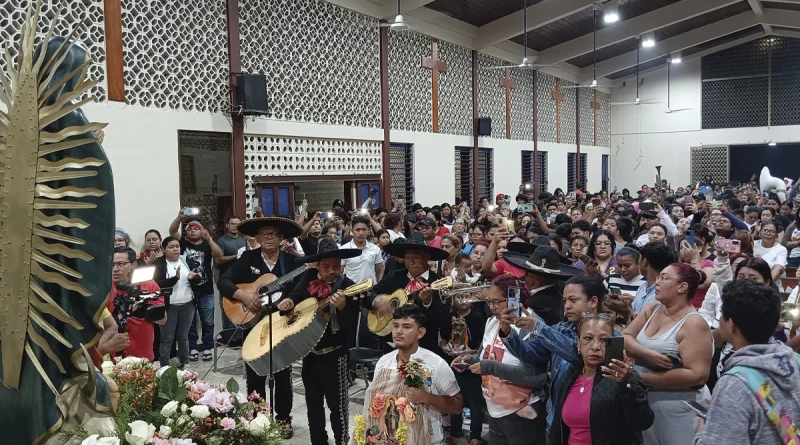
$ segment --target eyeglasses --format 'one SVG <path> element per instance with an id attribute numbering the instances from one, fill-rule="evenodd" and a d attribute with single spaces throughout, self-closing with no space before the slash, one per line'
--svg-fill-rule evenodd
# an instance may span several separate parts
<path id="1" fill-rule="evenodd" d="M 131 262 L 124 261 L 122 262 L 115 262 L 113 263 L 113 267 L 122 268 L 132 264 Z"/>
<path id="2" fill-rule="evenodd" d="M 257 234 L 260 237 L 268 238 L 272 238 L 276 239 L 279 238 L 283 235 L 282 234 L 278 232 L 265 232 Z"/>
<path id="3" fill-rule="evenodd" d="M 665 274 L 660 274 L 656 279 L 656 281 L 678 281 L 678 279 L 677 279 Z"/>
<path id="4" fill-rule="evenodd" d="M 491 307 L 497 308 L 498 307 L 502 304 L 507 302 L 508 301 L 507 299 L 501 300 L 494 300 L 491 299 L 487 300 L 488 305 Z"/>
<path id="5" fill-rule="evenodd" d="M 775 230 L 771 229 L 762 229 L 761 232 L 765 234 L 775 234 L 776 232 Z"/>

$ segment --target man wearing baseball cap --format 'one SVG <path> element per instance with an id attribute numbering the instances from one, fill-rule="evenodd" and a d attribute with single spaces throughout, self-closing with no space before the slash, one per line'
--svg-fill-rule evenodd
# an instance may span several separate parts
<path id="1" fill-rule="evenodd" d="M 180 240 L 181 255 L 185 255 L 187 266 L 198 274 L 196 281 L 192 283 L 192 290 L 199 314 L 201 323 L 202 355 L 203 361 L 209 361 L 213 359 L 212 353 L 214 342 L 214 313 L 215 303 L 213 279 L 211 264 L 211 258 L 221 258 L 224 254 L 222 250 L 216 243 L 198 219 L 187 219 L 181 211 L 169 227 L 169 235 Z M 199 338 L 195 329 L 189 329 L 190 361 L 197 361 L 199 357 L 197 342 Z M 183 238 L 180 234 L 181 222 L 185 222 Z M 196 312 L 191 325 L 195 327 L 197 320 L 197 312 Z"/>
<path id="2" fill-rule="evenodd" d="M 419 230 L 423 235 L 426 244 L 431 247 L 441 248 L 441 237 L 437 236 L 437 225 L 434 219 L 427 217 L 416 223 Z"/>

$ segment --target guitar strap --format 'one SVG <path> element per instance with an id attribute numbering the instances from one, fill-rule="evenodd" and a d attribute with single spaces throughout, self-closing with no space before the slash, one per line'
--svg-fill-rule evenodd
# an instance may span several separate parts
<path id="1" fill-rule="evenodd" d="M 332 305 L 328 305 L 330 312 L 330 316 L 331 330 L 333 334 L 337 333 L 339 331 L 340 327 L 337 314 L 337 308 Z M 344 279 L 344 275 L 340 275 L 335 281 L 331 287 L 332 291 L 332 294 L 338 291 L 342 285 Z"/>

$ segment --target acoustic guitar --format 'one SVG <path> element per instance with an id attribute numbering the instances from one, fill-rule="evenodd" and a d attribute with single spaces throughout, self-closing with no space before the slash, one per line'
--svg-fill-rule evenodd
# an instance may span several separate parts
<path id="1" fill-rule="evenodd" d="M 373 308 L 368 311 L 367 320 L 367 326 L 369 330 L 379 336 L 385 336 L 390 334 L 392 330 L 392 312 L 395 308 L 400 307 L 414 300 L 414 298 L 410 298 L 404 289 L 399 289 L 388 295 L 378 295 L 375 300 L 383 298 L 389 300 L 391 311 L 385 314 L 380 314 Z M 450 288 L 454 285 L 454 279 L 449 276 L 432 282 L 430 288 L 435 291 Z"/>
<path id="2" fill-rule="evenodd" d="M 259 308 L 249 308 L 240 301 L 232 298 L 232 296 L 226 296 L 222 300 L 222 307 L 224 312 L 230 321 L 243 329 L 250 329 L 257 324 L 266 313 L 268 306 L 264 304 Z M 256 281 L 249 283 L 238 284 L 237 288 L 252 292 L 261 297 L 266 297 L 271 298 L 271 295 L 278 291 L 285 283 L 292 280 L 299 275 L 305 272 L 307 268 L 307 265 L 302 265 L 289 273 L 279 278 L 270 273 L 260 276 Z"/>
<path id="3" fill-rule="evenodd" d="M 246 338 L 242 347 L 242 357 L 256 373 L 263 376 L 269 374 L 271 360 L 273 373 L 290 367 L 294 362 L 302 359 L 314 349 L 324 334 L 330 316 L 321 311 L 330 304 L 330 297 L 320 300 L 312 297 L 304 300 L 295 306 L 289 314 L 282 316 L 273 315 L 272 334 L 272 349 L 270 349 L 270 329 L 269 318 L 265 318 L 259 322 Z M 347 297 L 369 292 L 373 287 L 375 282 L 371 279 L 367 279 L 340 291 Z"/>

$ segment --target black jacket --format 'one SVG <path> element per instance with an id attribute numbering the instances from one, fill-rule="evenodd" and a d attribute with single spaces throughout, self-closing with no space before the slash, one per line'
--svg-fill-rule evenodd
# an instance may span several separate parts
<path id="1" fill-rule="evenodd" d="M 634 369 L 627 383 L 621 384 L 602 376 L 599 370 L 593 384 L 590 406 L 590 424 L 592 445 L 641 445 L 641 431 L 650 428 L 654 421 L 654 414 L 649 405 L 646 391 L 637 372 Z M 558 397 L 558 403 L 548 437 L 548 445 L 568 445 L 569 437 L 569 429 L 562 421 L 562 411 L 567 395 L 582 370 L 582 366 L 578 368 L 572 367 L 562 377 Z"/>
<path id="2" fill-rule="evenodd" d="M 531 295 L 527 295 L 523 297 L 523 304 L 527 307 L 531 308 L 549 327 L 563 321 L 564 307 L 562 293 L 558 290 L 558 285 L 555 285 Z"/>
<path id="3" fill-rule="evenodd" d="M 238 288 L 235 285 L 255 282 L 262 275 L 270 273 L 279 278 L 293 271 L 299 267 L 303 266 L 303 264 L 295 261 L 293 256 L 281 251 L 279 254 L 279 259 L 272 271 L 268 269 L 259 249 L 253 249 L 255 250 L 245 251 L 240 258 L 233 262 L 226 272 L 220 278 L 217 284 L 221 297 L 226 297 L 231 298 Z M 297 281 L 300 281 L 298 276 L 280 288 L 283 293 L 283 298 L 286 298 L 289 291 L 291 291 Z"/>
<path id="4" fill-rule="evenodd" d="M 332 324 L 329 320 L 325 332 L 314 349 L 320 350 L 333 346 L 347 346 L 348 340 L 348 331 L 353 325 L 353 320 L 357 319 L 360 306 L 360 299 L 354 299 L 348 296 L 345 307 L 342 311 L 337 309 L 336 314 L 339 325 L 339 329 L 335 335 L 332 331 Z M 315 298 L 308 291 L 309 284 L 318 278 L 318 269 L 310 269 L 301 275 L 300 279 L 288 296 L 296 305 L 309 298 Z M 334 293 L 339 290 L 343 290 L 355 284 L 353 281 L 346 277 L 342 277 L 342 279 L 336 281 L 332 287 L 332 292 Z M 330 313 L 330 305 L 323 310 L 324 313 Z"/>
<path id="5" fill-rule="evenodd" d="M 431 304 L 427 309 L 420 303 L 418 303 L 422 309 L 426 317 L 425 327 L 427 331 L 419 343 L 422 347 L 438 354 L 440 350 L 438 342 L 439 330 L 444 319 L 449 316 L 449 304 L 447 307 L 442 303 L 438 293 L 434 291 Z M 367 309 L 372 308 L 372 303 L 378 295 L 388 295 L 399 289 L 404 289 L 407 284 L 411 281 L 408 276 L 408 272 L 405 268 L 393 271 L 384 277 L 374 288 L 370 298 L 364 300 L 364 304 Z M 429 271 L 429 278 L 424 282 L 431 284 L 442 277 L 433 272 Z"/>

